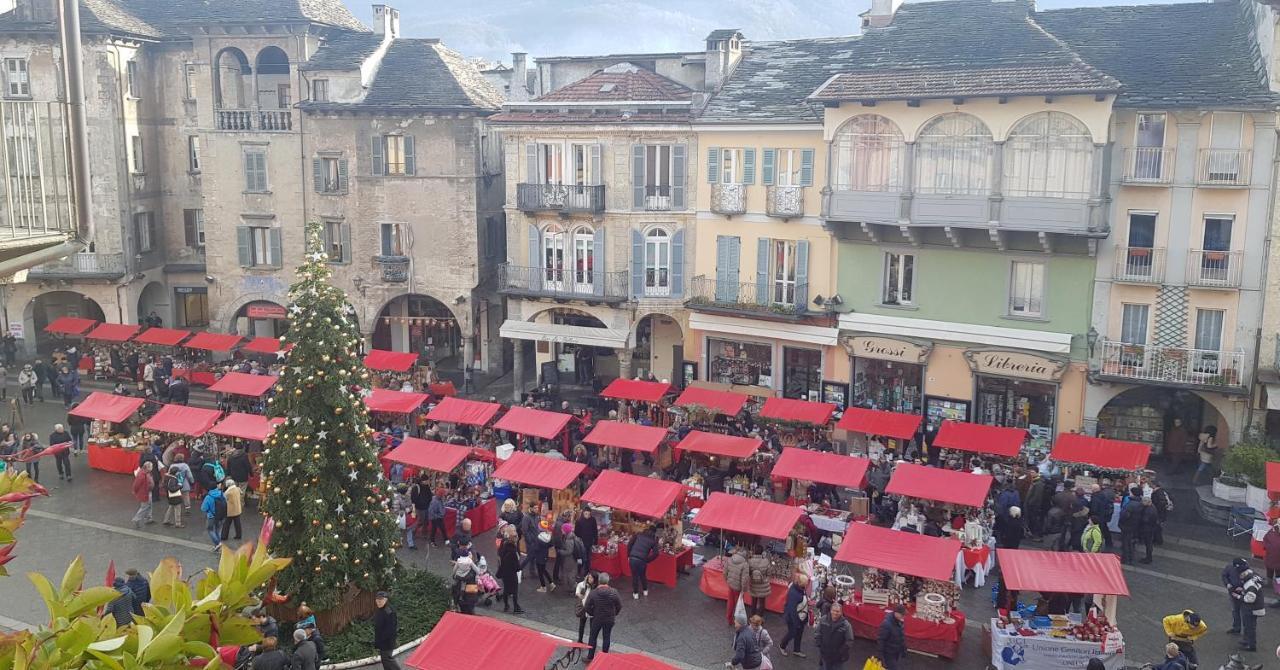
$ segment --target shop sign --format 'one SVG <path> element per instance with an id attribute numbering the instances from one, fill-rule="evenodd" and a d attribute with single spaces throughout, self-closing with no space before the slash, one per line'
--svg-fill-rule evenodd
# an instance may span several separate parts
<path id="1" fill-rule="evenodd" d="M 282 319 L 286 318 L 286 311 L 284 307 L 276 304 L 268 303 L 254 303 L 247 306 L 246 314 L 248 318 L 255 319 Z"/>
<path id="2" fill-rule="evenodd" d="M 986 374 L 1042 381 L 1058 381 L 1066 370 L 1067 360 L 1052 358 L 1020 352 L 1000 350 L 969 350 L 964 353 L 974 373 Z"/>
<path id="3" fill-rule="evenodd" d="M 24 339 L 25 335 L 24 322 L 11 322 L 9 324 L 9 334 L 16 339 Z"/>
<path id="4" fill-rule="evenodd" d="M 905 340 L 885 337 L 867 336 L 846 336 L 841 341 L 850 356 L 916 364 L 923 364 L 927 358 L 932 348 L 932 344 L 921 344 Z"/>

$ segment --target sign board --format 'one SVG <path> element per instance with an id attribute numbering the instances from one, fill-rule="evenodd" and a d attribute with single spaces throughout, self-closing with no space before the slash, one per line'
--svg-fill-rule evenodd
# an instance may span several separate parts
<path id="1" fill-rule="evenodd" d="M 1014 351 L 978 349 L 971 349 L 963 353 L 974 373 L 996 375 L 1031 380 L 1055 382 L 1061 379 L 1067 365 L 1067 360 Z"/>
<path id="2" fill-rule="evenodd" d="M 11 321 L 9 324 L 9 334 L 16 339 L 23 339 L 25 336 L 25 332 L 24 323 L 20 321 L 16 322 Z"/>
<path id="3" fill-rule="evenodd" d="M 932 344 L 923 344 L 901 339 L 886 337 L 857 335 L 845 337 L 841 341 L 850 356 L 916 364 L 924 364 L 932 348 Z"/>
<path id="4" fill-rule="evenodd" d="M 1103 650 L 1104 643 L 1051 638 L 1042 636 L 1026 637 L 1009 634 L 999 629 L 993 618 L 991 638 L 991 665 L 999 670 L 1079 670 L 1087 666 L 1091 658 L 1100 658 L 1107 670 L 1119 670 L 1125 667 L 1124 648 L 1109 643 L 1111 650 Z"/>
<path id="5" fill-rule="evenodd" d="M 286 311 L 284 307 L 276 304 L 263 302 L 252 303 L 246 307 L 246 315 L 252 319 L 282 319 L 286 318 Z"/>

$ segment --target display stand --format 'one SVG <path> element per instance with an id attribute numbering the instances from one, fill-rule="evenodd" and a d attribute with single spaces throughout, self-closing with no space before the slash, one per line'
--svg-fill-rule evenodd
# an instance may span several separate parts
<path id="1" fill-rule="evenodd" d="M 98 442 L 88 441 L 87 446 L 87 453 L 88 465 L 92 469 L 119 474 L 132 475 L 139 466 L 140 451 L 113 446 L 109 446 Z"/>
<path id="2" fill-rule="evenodd" d="M 729 589 L 725 580 L 723 563 L 721 557 L 716 557 L 704 563 L 700 580 L 700 589 L 705 595 L 720 600 L 727 600 L 729 596 Z M 770 578 L 770 593 L 766 598 L 766 609 L 771 612 L 782 613 L 786 602 L 786 592 L 790 585 L 786 581 Z"/>
<path id="3" fill-rule="evenodd" d="M 471 533 L 473 537 L 480 535 L 493 529 L 497 526 L 498 517 L 496 499 L 490 498 L 464 513 L 464 517 L 471 520 L 472 524 Z M 453 537 L 458 524 L 459 509 L 454 507 L 446 507 L 445 522 L 445 529 L 448 537 Z"/>
<path id="4" fill-rule="evenodd" d="M 954 610 L 950 613 L 951 623 L 930 621 L 915 617 L 914 606 L 908 605 L 903 625 L 907 649 L 952 659 L 957 656 L 966 621 L 965 615 L 960 610 Z M 850 620 L 854 633 L 858 637 L 873 640 L 877 640 L 879 628 L 890 610 L 883 606 L 861 603 L 845 603 L 844 608 L 845 617 Z"/>

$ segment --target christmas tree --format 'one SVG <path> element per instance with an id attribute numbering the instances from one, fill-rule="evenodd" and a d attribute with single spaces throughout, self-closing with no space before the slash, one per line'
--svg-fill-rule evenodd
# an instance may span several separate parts
<path id="1" fill-rule="evenodd" d="M 288 595 L 293 605 L 304 602 L 316 611 L 337 610 L 329 620 L 339 628 L 366 607 L 352 603 L 368 601 L 370 593 L 389 586 L 395 574 L 398 531 L 388 505 L 390 486 L 383 476 L 364 404 L 370 378 L 358 354 L 360 337 L 353 309 L 342 290 L 329 284 L 330 271 L 321 247 L 319 226 L 307 226 L 307 255 L 290 290 L 290 328 L 282 340 L 283 368 L 267 414 L 286 419 L 265 442 L 262 463 L 262 484 L 265 494 L 264 512 L 276 521 L 269 548 L 273 555 L 293 559 L 281 573 L 276 589 Z"/>

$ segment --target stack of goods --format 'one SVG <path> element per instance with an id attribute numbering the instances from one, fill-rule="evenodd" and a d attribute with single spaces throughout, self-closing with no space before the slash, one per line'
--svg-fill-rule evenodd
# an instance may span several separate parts
<path id="1" fill-rule="evenodd" d="M 943 621 L 950 610 L 946 598 L 939 593 L 921 593 L 917 598 L 915 616 L 920 619 L 936 623 Z"/>
<path id="2" fill-rule="evenodd" d="M 683 551 L 685 547 L 684 538 L 679 523 L 663 528 L 657 535 L 659 547 L 661 551 L 672 554 L 677 554 Z"/>
<path id="3" fill-rule="evenodd" d="M 888 605 L 890 600 L 890 579 L 887 574 L 873 568 L 867 568 L 863 574 L 862 602 L 874 605 Z"/>
<path id="4" fill-rule="evenodd" d="M 891 604 L 905 604 L 910 602 L 912 590 L 912 580 L 906 576 L 898 574 L 893 576 L 889 586 L 889 596 Z"/>
<path id="5" fill-rule="evenodd" d="M 1086 619 L 1077 614 L 1041 616 L 1034 616 L 1030 610 L 1016 611 L 1005 614 L 1002 609 L 996 625 L 1008 633 L 1024 637 L 1042 636 L 1064 640 L 1072 640 L 1101 645 L 1105 649 L 1123 648 L 1123 638 L 1118 629 L 1103 616 L 1092 610 Z"/>
<path id="6" fill-rule="evenodd" d="M 471 460 L 465 463 L 464 468 L 464 480 L 468 486 L 480 486 L 484 484 L 488 477 L 489 467 L 485 462 Z"/>
<path id="7" fill-rule="evenodd" d="M 953 581 L 947 580 L 938 580 L 928 579 L 923 581 L 921 588 L 922 593 L 938 594 L 944 598 L 946 606 L 946 610 L 950 611 L 958 608 L 961 590 Z"/>
<path id="8" fill-rule="evenodd" d="M 837 599 L 842 602 L 852 602 L 855 600 L 856 586 L 856 581 L 853 576 L 841 574 L 842 575 L 835 575 L 832 581 L 832 585 L 837 589 Z"/>
<path id="9" fill-rule="evenodd" d="M 789 556 L 772 555 L 770 558 L 770 567 L 767 573 L 770 578 L 788 581 L 796 571 L 796 560 Z"/>
<path id="10" fill-rule="evenodd" d="M 746 475 L 738 475 L 725 481 L 725 492 L 727 493 L 760 499 L 769 499 L 771 494 L 769 487 L 756 484 Z"/>
<path id="11" fill-rule="evenodd" d="M 1108 621 L 1105 615 L 1099 614 L 1094 609 L 1083 622 L 1070 628 L 1070 633 L 1075 639 L 1084 641 L 1101 643 L 1107 641 L 1109 637 L 1120 635 L 1118 629 Z"/>
<path id="12" fill-rule="evenodd" d="M 622 539 L 617 533 L 611 533 L 603 544 L 598 544 L 592 547 L 592 552 L 596 554 L 605 555 L 613 555 L 617 552 L 620 545 L 625 546 L 626 540 Z"/>

